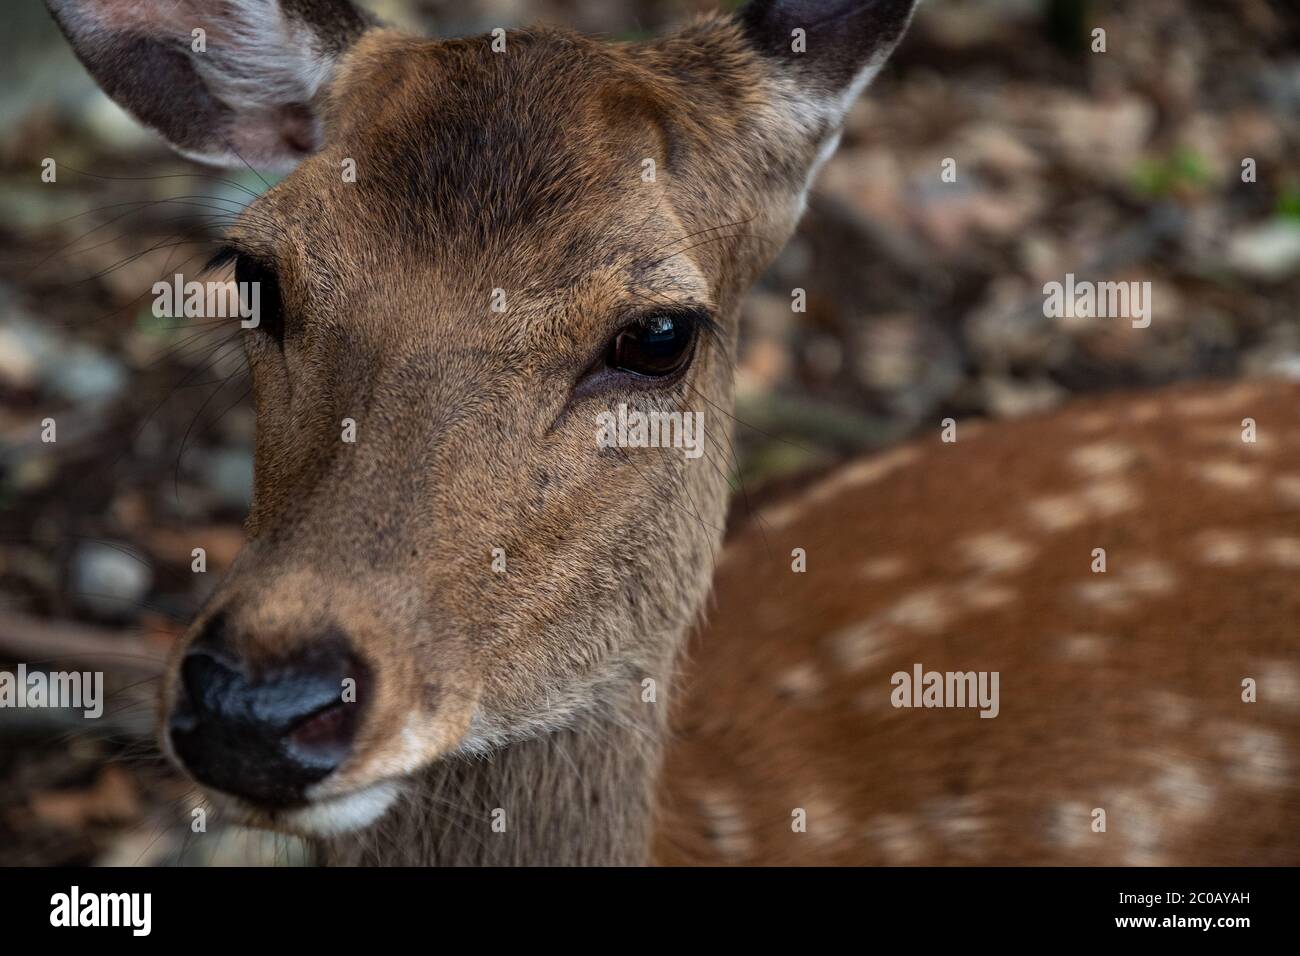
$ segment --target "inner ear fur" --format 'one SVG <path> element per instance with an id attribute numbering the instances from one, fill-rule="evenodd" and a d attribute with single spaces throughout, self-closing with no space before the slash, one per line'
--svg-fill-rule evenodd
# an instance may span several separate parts
<path id="1" fill-rule="evenodd" d="M 113 0 L 46 0 L 47 6 L 83 64 L 110 97 L 188 157 L 224 165 L 250 164 L 281 169 L 290 167 L 320 146 L 320 124 L 315 104 L 338 59 L 371 23 L 349 0 Z"/>

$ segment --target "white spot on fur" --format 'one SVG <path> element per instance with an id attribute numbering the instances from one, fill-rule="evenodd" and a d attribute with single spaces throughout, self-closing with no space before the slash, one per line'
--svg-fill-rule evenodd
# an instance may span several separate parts
<path id="1" fill-rule="evenodd" d="M 1089 840 L 1105 839 L 1105 835 L 1092 832 L 1091 808 L 1079 801 L 1060 801 L 1053 806 L 1047 828 L 1047 840 L 1053 844 L 1068 850 L 1075 850 L 1086 846 Z"/>
<path id="2" fill-rule="evenodd" d="M 1121 577 L 1128 581 L 1133 589 L 1140 593 L 1152 595 L 1169 593 L 1174 589 L 1176 581 L 1175 576 L 1168 566 L 1155 560 L 1145 560 L 1134 563 L 1130 571 L 1125 575 L 1121 570 Z"/>
<path id="3" fill-rule="evenodd" d="M 907 567 L 905 560 L 897 555 L 877 557 L 867 561 L 860 568 L 861 575 L 870 580 L 887 580 L 899 577 Z"/>
<path id="4" fill-rule="evenodd" d="M 1157 762 L 1163 767 L 1151 785 L 1151 789 L 1156 797 L 1159 805 L 1176 818 L 1179 824 L 1185 825 L 1208 816 L 1214 805 L 1217 790 L 1196 765 L 1179 758 L 1167 759 L 1158 758 Z"/>
<path id="5" fill-rule="evenodd" d="M 989 532 L 965 539 L 957 544 L 966 562 L 977 570 L 990 574 L 999 574 L 1018 570 L 1028 564 L 1035 551 L 1030 545 L 1003 532 Z"/>
<path id="6" fill-rule="evenodd" d="M 1076 494 L 1045 497 L 1031 502 L 1027 507 L 1030 517 L 1045 530 L 1052 532 L 1065 531 L 1081 525 L 1091 518 L 1110 517 L 1135 509 L 1141 504 L 1142 498 L 1131 484 L 1117 480 L 1105 480 L 1088 485 Z"/>
<path id="7" fill-rule="evenodd" d="M 931 587 L 919 590 L 907 595 L 894 604 L 886 613 L 887 619 L 898 626 L 926 632 L 934 632 L 943 628 L 951 619 L 951 612 L 940 589 Z"/>
<path id="8" fill-rule="evenodd" d="M 698 800 L 702 813 L 708 822 L 710 839 L 717 850 L 724 858 L 734 861 L 742 860 L 752 855 L 753 843 L 749 827 L 744 819 L 739 801 L 733 795 L 714 789 Z"/>
<path id="9" fill-rule="evenodd" d="M 1136 508 L 1141 502 L 1141 497 L 1131 485 L 1120 481 L 1105 481 L 1088 487 L 1083 492 L 1083 498 L 1093 514 L 1102 517 L 1110 517 Z"/>
<path id="10" fill-rule="evenodd" d="M 1137 453 L 1133 448 L 1118 442 L 1100 442 L 1083 446 L 1073 451 L 1070 456 L 1070 463 L 1077 469 L 1091 476 L 1098 476 L 1128 469 L 1137 461 Z"/>
<path id="11" fill-rule="evenodd" d="M 1210 738 L 1217 741 L 1217 750 L 1227 763 L 1229 776 L 1242 785 L 1261 790 L 1269 790 L 1294 785 L 1295 781 L 1285 739 L 1278 733 L 1242 723 L 1225 723 L 1217 724 Z"/>
<path id="12" fill-rule="evenodd" d="M 1067 530 L 1082 524 L 1088 518 L 1088 511 L 1079 497 L 1068 495 L 1061 495 L 1038 499 L 1028 504 L 1027 509 L 1032 519 L 1047 531 L 1056 532 Z"/>
<path id="13" fill-rule="evenodd" d="M 945 797 L 927 801 L 922 812 L 947 848 L 956 855 L 970 859 L 977 859 L 986 851 L 990 828 L 986 810 L 980 797 L 970 795 L 961 797 Z"/>
<path id="14" fill-rule="evenodd" d="M 1237 491 L 1249 489 L 1260 481 L 1260 475 L 1258 468 L 1229 461 L 1219 461 L 1193 466 L 1192 470 L 1195 475 L 1208 483 L 1231 490 Z"/>
<path id="15" fill-rule="evenodd" d="M 1128 611 L 1141 598 L 1167 594 L 1174 589 L 1176 581 L 1175 574 L 1165 565 L 1152 559 L 1133 563 L 1126 571 L 1114 570 L 1107 576 L 1086 581 L 1076 585 L 1076 594 L 1083 601 L 1109 611 Z"/>
<path id="16" fill-rule="evenodd" d="M 1264 552 L 1267 558 L 1278 566 L 1290 569 L 1300 568 L 1300 537 L 1279 536 L 1267 540 L 1264 547 Z"/>
<path id="17" fill-rule="evenodd" d="M 784 695 L 800 699 L 810 698 L 822 692 L 825 688 L 825 684 L 815 665 L 809 662 L 805 662 L 788 669 L 777 678 L 777 689 Z"/>
<path id="18" fill-rule="evenodd" d="M 806 830 L 807 836 L 821 845 L 840 845 L 849 834 L 851 829 L 849 821 L 842 808 L 827 797 L 821 790 L 804 801 L 803 805 L 807 813 Z"/>
<path id="19" fill-rule="evenodd" d="M 1068 660 L 1079 662 L 1096 662 L 1101 660 L 1106 656 L 1113 638 L 1092 634 L 1072 634 L 1060 639 L 1059 648 L 1061 655 Z"/>
<path id="20" fill-rule="evenodd" d="M 1207 444 L 1223 446 L 1234 449 L 1239 449 L 1251 453 L 1275 452 L 1278 443 L 1270 433 L 1257 433 L 1253 442 L 1242 442 L 1242 428 L 1237 424 L 1226 426 L 1220 425 L 1206 426 L 1199 426 L 1191 430 L 1190 435 L 1194 440 Z"/>
<path id="21" fill-rule="evenodd" d="M 1099 799 L 1099 804 L 1108 810 L 1108 832 L 1120 850 L 1120 864 L 1128 866 L 1167 866 L 1168 860 L 1164 852 L 1209 817 L 1213 809 L 1216 790 L 1196 765 L 1181 757 L 1158 751 L 1145 753 L 1146 760 L 1154 765 L 1155 773 L 1140 786 L 1125 788 Z"/>
<path id="22" fill-rule="evenodd" d="M 1300 711 L 1300 668 L 1290 661 L 1272 660 L 1259 664 L 1255 669 L 1258 682 L 1259 702 L 1261 706 L 1274 706 L 1290 711 Z"/>
<path id="23" fill-rule="evenodd" d="M 865 838 L 880 850 L 890 865 L 907 865 L 919 862 L 926 850 L 926 842 L 918 822 L 914 819 L 898 814 L 880 814 L 870 819 L 863 830 Z"/>
<path id="24" fill-rule="evenodd" d="M 791 525 L 806 512 L 810 510 L 809 504 L 801 497 L 788 502 L 762 509 L 756 521 L 774 531 L 783 529 Z"/>
<path id="25" fill-rule="evenodd" d="M 1199 534 L 1195 540 L 1201 562 L 1216 566 L 1230 566 L 1239 564 L 1246 559 L 1249 549 L 1244 536 L 1236 532 L 1217 529 L 1211 529 Z"/>
<path id="26" fill-rule="evenodd" d="M 814 510 L 820 505 L 837 497 L 846 491 L 874 483 L 919 458 L 919 452 L 914 448 L 904 446 L 857 461 L 834 471 L 800 498 L 762 510 L 760 520 L 773 530 L 780 530 L 795 522 L 807 511 Z"/>
<path id="27" fill-rule="evenodd" d="M 965 609 L 975 611 L 989 611 L 1009 605 L 1017 599 L 1018 592 L 1011 588 L 984 580 L 977 580 L 963 585 L 958 592 L 958 597 Z"/>
<path id="28" fill-rule="evenodd" d="M 864 621 L 836 631 L 824 639 L 825 646 L 837 663 L 849 673 L 860 673 L 879 663 L 886 655 L 885 631 L 875 621 Z"/>
<path id="29" fill-rule="evenodd" d="M 1121 865 L 1129 866 L 1165 866 L 1168 861 L 1163 852 L 1208 817 L 1213 809 L 1216 790 L 1194 763 L 1156 751 L 1147 755 L 1156 768 L 1156 774 L 1140 787 L 1121 790 L 1110 799 L 1109 828 L 1122 843 Z"/>
<path id="30" fill-rule="evenodd" d="M 1112 579 L 1099 578 L 1094 580 L 1087 581 L 1077 585 L 1077 593 L 1080 599 L 1087 603 L 1096 605 L 1109 609 L 1118 609 L 1127 608 L 1129 601 L 1129 589 L 1124 582 Z"/>
<path id="31" fill-rule="evenodd" d="M 853 463 L 834 472 L 808 493 L 808 498 L 815 503 L 827 501 L 846 491 L 876 483 L 897 470 L 916 461 L 920 455 L 915 447 L 904 446 Z"/>

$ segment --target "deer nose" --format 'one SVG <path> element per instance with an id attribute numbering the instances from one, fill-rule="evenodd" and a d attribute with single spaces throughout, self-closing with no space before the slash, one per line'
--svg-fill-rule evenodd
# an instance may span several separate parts
<path id="1" fill-rule="evenodd" d="M 216 618 L 186 652 L 180 666 L 179 693 L 167 723 L 174 753 L 196 780 L 208 786 L 264 805 L 285 806 L 303 802 L 306 789 L 338 767 L 349 753 L 359 723 L 368 673 L 339 634 L 331 633 L 295 654 L 253 667 L 232 650 L 223 618 Z"/>

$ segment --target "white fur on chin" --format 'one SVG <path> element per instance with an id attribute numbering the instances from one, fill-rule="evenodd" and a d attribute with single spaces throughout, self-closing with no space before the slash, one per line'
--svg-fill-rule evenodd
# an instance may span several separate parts
<path id="1" fill-rule="evenodd" d="M 400 785 L 393 781 L 382 781 L 364 789 L 337 797 L 325 798 L 302 807 L 275 814 L 274 826 L 307 837 L 329 837 L 361 829 L 375 822 L 393 805 L 401 791 Z"/>

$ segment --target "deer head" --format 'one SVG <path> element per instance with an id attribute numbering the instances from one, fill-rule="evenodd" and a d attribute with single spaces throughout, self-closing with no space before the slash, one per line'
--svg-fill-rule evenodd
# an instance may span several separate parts
<path id="1" fill-rule="evenodd" d="M 462 40 L 413 39 L 375 24 L 343 0 L 47 0 L 82 61 L 111 97 L 189 156 L 214 163 L 274 166 L 292 170 L 242 214 L 220 259 L 260 289 L 260 325 L 244 333 L 257 413 L 256 478 L 245 549 L 175 654 L 162 693 L 162 736 L 168 749 L 199 782 L 231 797 L 253 821 L 314 835 L 363 826 L 383 812 L 409 777 L 450 754 L 492 751 L 589 718 L 617 699 L 636 699 L 646 678 L 664 678 L 707 594 L 726 507 L 732 364 L 741 296 L 795 228 L 812 175 L 834 147 L 844 112 L 902 35 L 915 0 L 756 0 L 734 17 L 711 16 L 653 42 L 603 43 L 558 30 L 513 31 Z M 619 447 L 599 439 L 601 423 L 623 406 L 625 413 L 701 413 L 703 455 L 675 447 Z"/>

